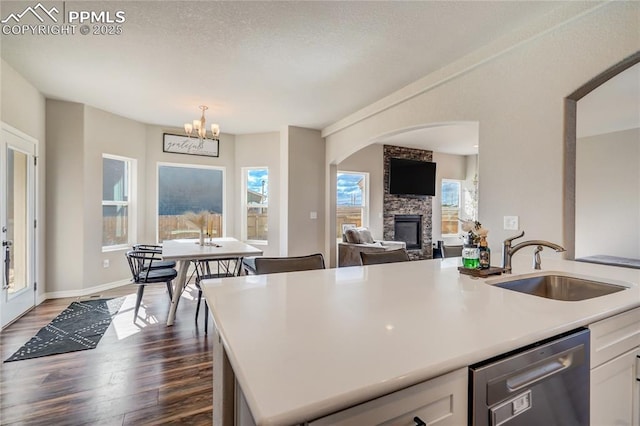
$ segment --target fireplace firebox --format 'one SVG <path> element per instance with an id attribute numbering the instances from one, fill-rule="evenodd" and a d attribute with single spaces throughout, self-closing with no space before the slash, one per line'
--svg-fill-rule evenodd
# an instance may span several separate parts
<path id="1" fill-rule="evenodd" d="M 422 249 L 422 215 L 394 215 L 394 241 L 402 241 L 406 243 L 407 250 L 418 250 Z"/>

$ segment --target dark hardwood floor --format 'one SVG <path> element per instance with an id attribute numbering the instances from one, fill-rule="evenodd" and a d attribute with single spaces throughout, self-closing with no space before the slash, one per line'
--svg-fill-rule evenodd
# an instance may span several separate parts
<path id="1" fill-rule="evenodd" d="M 136 323 L 132 322 L 136 287 L 129 285 L 100 293 L 101 297 L 126 297 L 125 301 L 118 314 L 98 345 L 95 349 L 0 364 L 0 425 L 139 425 L 178 424 L 199 425 L 212 424 L 212 355 L 213 335 L 205 336 L 202 311 L 197 326 L 194 320 L 197 291 L 190 285 L 183 294 L 178 309 L 175 325 L 170 327 L 165 326 L 170 300 L 164 284 L 147 286 Z M 73 301 L 78 298 L 66 298 L 46 301 L 0 333 L 0 352 L 3 362 Z"/>

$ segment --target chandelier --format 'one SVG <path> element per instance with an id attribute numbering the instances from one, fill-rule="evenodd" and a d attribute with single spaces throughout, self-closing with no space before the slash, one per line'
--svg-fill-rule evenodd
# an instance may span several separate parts
<path id="1" fill-rule="evenodd" d="M 190 139 L 193 133 L 195 137 L 196 136 L 202 141 L 207 139 L 207 132 L 206 125 L 205 112 L 209 107 L 205 105 L 198 106 L 202 110 L 202 114 L 200 119 L 193 120 L 193 123 L 184 123 L 184 129 Z M 218 124 L 211 124 L 211 132 L 212 136 L 211 139 L 215 140 L 219 140 L 220 129 Z"/>

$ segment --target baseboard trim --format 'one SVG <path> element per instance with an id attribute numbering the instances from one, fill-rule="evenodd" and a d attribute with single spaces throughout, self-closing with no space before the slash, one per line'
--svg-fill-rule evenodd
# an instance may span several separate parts
<path id="1" fill-rule="evenodd" d="M 116 281 L 104 284 L 89 288 L 85 288 L 76 290 L 60 291 L 48 292 L 38 298 L 38 304 L 39 304 L 48 299 L 68 298 L 73 297 L 79 297 L 86 296 L 119 287 L 131 283 L 129 279 L 124 280 Z"/>

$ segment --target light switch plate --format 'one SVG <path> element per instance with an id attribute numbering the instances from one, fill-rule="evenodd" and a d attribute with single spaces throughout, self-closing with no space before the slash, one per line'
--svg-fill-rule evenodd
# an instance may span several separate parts
<path id="1" fill-rule="evenodd" d="M 518 216 L 504 216 L 504 230 L 518 230 L 519 228 L 519 223 Z"/>
<path id="2" fill-rule="evenodd" d="M 317 217 L 317 212 L 313 211 L 311 212 L 310 213 L 310 219 L 317 219 L 318 215 Z"/>

